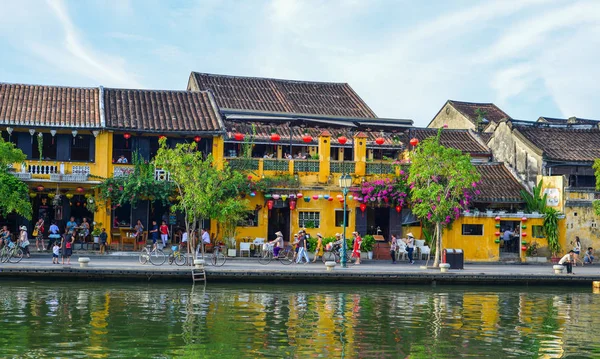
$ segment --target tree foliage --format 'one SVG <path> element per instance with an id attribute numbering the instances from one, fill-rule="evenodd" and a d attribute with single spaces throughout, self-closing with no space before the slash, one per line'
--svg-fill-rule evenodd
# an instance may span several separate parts
<path id="1" fill-rule="evenodd" d="M 434 266 L 438 266 L 442 245 L 442 240 L 441 236 L 442 226 L 450 224 L 451 220 L 459 217 L 461 209 L 467 209 L 470 201 L 472 191 L 479 192 L 476 188 L 481 177 L 471 162 L 470 156 L 456 149 L 446 147 L 440 144 L 440 136 L 442 131 L 440 127 L 437 136 L 426 139 L 420 143 L 411 156 L 411 166 L 408 178 L 411 189 L 411 195 L 412 211 L 418 218 L 435 223 L 436 252 Z"/>
<path id="2" fill-rule="evenodd" d="M 596 182 L 596 190 L 600 190 L 600 159 L 596 159 L 593 164 L 593 168 L 595 172 Z M 593 203 L 593 207 L 596 215 L 600 216 L 600 200 L 594 200 Z"/>
<path id="3" fill-rule="evenodd" d="M 0 135 L 0 215 L 5 216 L 13 212 L 30 220 L 32 216 L 32 208 L 29 196 L 29 190 L 27 184 L 22 181 L 11 174 L 9 166 L 15 163 L 21 163 L 27 158 L 20 149 L 15 148 L 14 143 L 6 142 Z"/>
<path id="4" fill-rule="evenodd" d="M 543 181 L 539 180 L 541 181 L 533 188 L 533 193 L 530 193 L 524 190 L 521 190 L 521 198 L 525 201 L 526 207 L 526 211 L 531 212 L 545 213 L 547 206 L 546 207 L 547 199 L 547 194 L 542 195 L 543 191 L 542 192 Z"/>

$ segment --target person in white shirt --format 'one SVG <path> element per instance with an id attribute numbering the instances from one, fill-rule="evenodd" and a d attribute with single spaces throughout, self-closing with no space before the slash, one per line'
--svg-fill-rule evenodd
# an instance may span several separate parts
<path id="1" fill-rule="evenodd" d="M 574 251 L 572 250 L 564 256 L 559 260 L 558 264 L 563 265 L 567 268 L 567 274 L 574 274 L 576 273 L 572 273 L 572 267 L 574 260 Z"/>

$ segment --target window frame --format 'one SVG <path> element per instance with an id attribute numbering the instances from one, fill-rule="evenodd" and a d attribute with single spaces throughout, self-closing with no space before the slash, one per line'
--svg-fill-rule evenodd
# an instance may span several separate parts
<path id="1" fill-rule="evenodd" d="M 334 209 L 334 223 L 335 227 L 343 228 L 343 214 L 344 210 L 342 209 Z M 347 226 L 348 228 L 351 216 L 350 211 L 351 213 L 351 211 L 347 209 L 346 212 L 346 228 Z M 342 222 L 338 222 L 338 213 L 340 213 L 341 221 Z"/>
<path id="2" fill-rule="evenodd" d="M 320 216 L 321 212 L 319 211 L 299 211 L 298 214 L 298 224 L 300 228 L 309 228 L 305 225 L 307 221 L 313 221 L 315 224 L 314 228 L 320 228 L 320 223 L 321 219 Z M 310 218 L 303 218 L 307 216 Z"/>
<path id="3" fill-rule="evenodd" d="M 462 224 L 461 229 L 461 235 L 466 236 L 483 236 L 484 234 L 484 225 L 475 223 L 476 224 Z M 465 226 L 476 226 L 480 228 L 480 232 L 479 234 L 475 234 L 471 233 L 472 231 L 470 233 L 466 233 L 465 230 Z"/>

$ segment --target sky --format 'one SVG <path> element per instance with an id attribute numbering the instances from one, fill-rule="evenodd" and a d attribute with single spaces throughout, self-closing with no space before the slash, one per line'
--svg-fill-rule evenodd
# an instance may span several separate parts
<path id="1" fill-rule="evenodd" d="M 600 119 L 600 102 L 596 99 L 600 89 L 600 1 L 524 0 L 477 1 L 473 0 L 331 0 L 165 1 L 143 0 L 2 0 L 0 4 L 0 82 L 70 86 L 166 89 L 185 90 L 190 71 L 221 74 L 349 83 L 379 117 L 413 119 L 416 126 L 426 126 L 448 99 L 475 102 L 493 102 L 515 119 L 534 120 L 541 116 Z"/>

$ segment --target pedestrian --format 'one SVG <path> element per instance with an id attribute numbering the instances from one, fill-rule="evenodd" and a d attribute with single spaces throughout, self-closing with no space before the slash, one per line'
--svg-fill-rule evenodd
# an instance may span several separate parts
<path id="1" fill-rule="evenodd" d="M 317 233 L 317 240 L 314 257 L 313 262 L 316 262 L 317 258 L 320 257 L 322 258 L 324 254 L 323 242 L 323 238 L 321 233 Z"/>
<path id="2" fill-rule="evenodd" d="M 59 264 L 58 260 L 60 248 L 57 241 L 55 241 L 53 246 L 52 249 L 52 263 L 55 264 Z"/>
<path id="3" fill-rule="evenodd" d="M 307 252 L 307 240 L 305 236 L 301 236 L 298 238 L 298 242 L 297 247 L 299 248 L 298 253 L 298 255 L 296 263 L 300 263 L 304 258 L 305 260 L 304 264 L 306 264 L 309 262 L 309 258 Z"/>
<path id="4" fill-rule="evenodd" d="M 67 258 L 67 265 L 71 265 L 70 260 L 72 253 L 72 248 L 76 239 L 76 235 L 73 231 L 70 236 L 65 236 L 61 242 L 62 259 L 62 263 L 60 264 L 64 265 L 65 263 L 65 258 Z"/>
<path id="5" fill-rule="evenodd" d="M 187 231 L 182 231 L 181 236 L 181 250 L 182 252 L 185 248 L 187 251 L 188 245 L 188 235 Z"/>
<path id="6" fill-rule="evenodd" d="M 50 250 L 53 248 L 52 246 L 61 239 L 60 230 L 55 221 L 51 221 L 51 225 L 49 228 L 49 241 L 47 249 Z"/>
<path id="7" fill-rule="evenodd" d="M 105 228 L 102 228 L 102 231 L 99 237 L 100 241 L 100 254 L 107 254 L 107 240 L 108 236 Z"/>
<path id="8" fill-rule="evenodd" d="M 156 247 L 158 239 L 159 239 L 159 229 L 156 220 L 152 220 L 152 225 L 149 232 L 150 232 L 151 240 L 152 240 L 153 248 Z M 164 244 L 163 247 L 160 249 L 164 249 Z"/>
<path id="9" fill-rule="evenodd" d="M 163 247 L 166 247 L 168 242 L 169 232 L 169 230 L 165 220 L 163 220 L 161 225 L 160 227 L 160 231 L 161 239 L 163 243 Z"/>
<path id="10" fill-rule="evenodd" d="M 392 235 L 391 238 L 391 242 L 390 253 L 392 261 L 392 265 L 396 263 L 396 250 L 397 244 L 398 244 L 396 235 Z"/>
<path id="11" fill-rule="evenodd" d="M 574 256 L 574 251 L 570 249 L 569 253 L 568 253 L 559 260 L 558 264 L 563 265 L 567 268 L 567 274 L 576 274 L 572 272 L 572 267 L 574 259 L 573 254 Z"/>
<path id="12" fill-rule="evenodd" d="M 356 258 L 355 262 L 356 266 L 360 264 L 360 254 L 361 256 L 360 248 L 362 243 L 362 239 L 358 233 L 359 232 L 353 232 L 353 247 L 352 258 Z"/>
<path id="13" fill-rule="evenodd" d="M 36 249 L 38 252 L 44 249 L 43 237 L 44 227 L 44 221 L 43 217 L 40 217 L 36 223 L 34 227 L 34 229 L 32 233 L 33 236 L 36 240 Z"/>
<path id="14" fill-rule="evenodd" d="M 138 246 L 139 247 L 143 247 L 141 246 L 145 245 L 143 236 L 144 228 L 143 223 L 142 225 L 141 219 L 138 219 L 136 224 L 134 228 L 134 239 Z"/>
<path id="15" fill-rule="evenodd" d="M 581 261 L 583 267 L 583 263 L 581 260 L 579 256 L 582 248 L 580 239 L 577 235 L 575 238 L 575 243 L 573 247 L 573 266 L 575 266 L 577 265 L 577 261 Z M 571 244 L 573 244 L 572 241 Z"/>
<path id="16" fill-rule="evenodd" d="M 412 233 L 408 233 L 406 239 L 401 239 L 406 243 L 407 247 L 406 249 L 409 262 L 410 264 L 414 264 L 413 256 L 414 248 L 414 241 L 415 241 L 414 237 Z"/>
<path id="17" fill-rule="evenodd" d="M 85 242 L 90 232 L 90 225 L 87 221 L 87 218 L 84 217 L 81 224 L 80 229 L 81 227 L 80 236 L 80 249 L 83 250 L 83 245 Z"/>
<path id="18" fill-rule="evenodd" d="M 294 249 L 294 255 L 292 260 L 295 261 L 297 260 L 299 249 L 298 242 L 299 244 L 299 239 L 302 235 L 302 231 L 301 230 L 298 234 L 294 234 L 292 242 L 292 245 Z"/>
<path id="19" fill-rule="evenodd" d="M 30 243 L 28 239 L 27 227 L 25 226 L 20 226 L 19 245 L 23 248 L 23 253 L 27 255 L 27 258 L 31 258 L 30 257 L 29 245 Z"/>
<path id="20" fill-rule="evenodd" d="M 593 253 L 593 249 L 592 247 L 588 247 L 587 251 L 584 257 L 584 263 L 589 264 L 593 264 L 594 258 Z"/>

